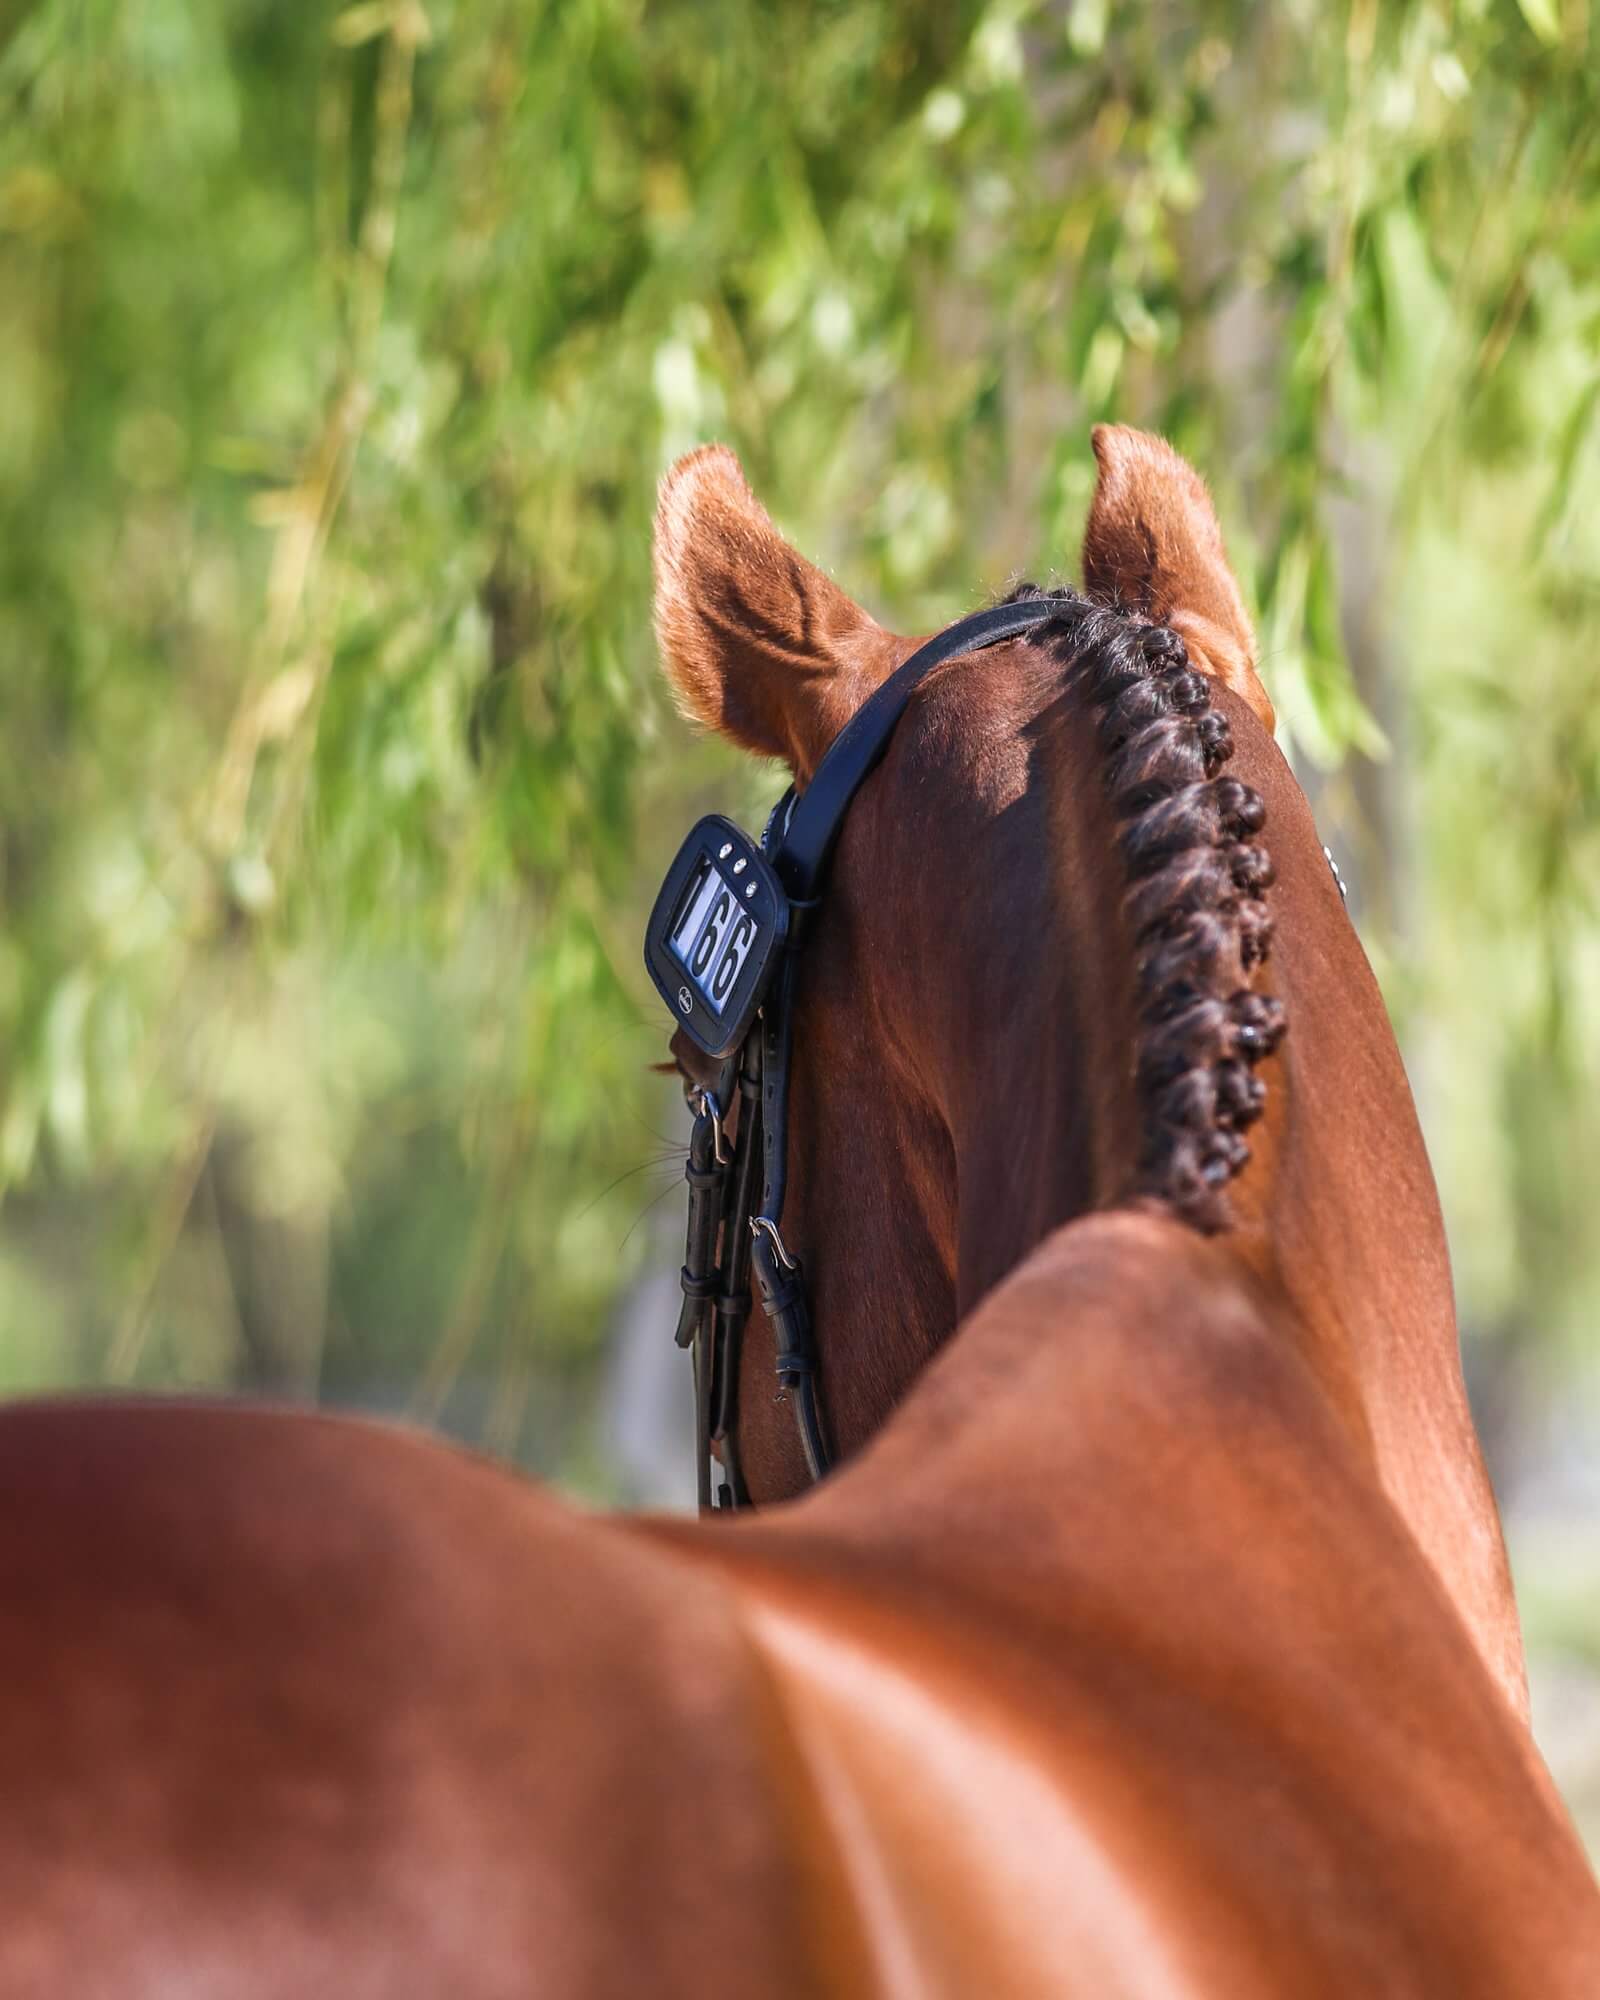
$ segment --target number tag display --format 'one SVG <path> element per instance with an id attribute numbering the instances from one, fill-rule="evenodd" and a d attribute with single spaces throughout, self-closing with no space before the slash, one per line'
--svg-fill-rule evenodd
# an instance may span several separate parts
<path id="1" fill-rule="evenodd" d="M 667 875 L 646 931 L 645 958 L 651 977 L 679 1023 L 707 1054 L 721 1059 L 743 1042 L 779 955 L 788 927 L 788 902 L 760 847 L 728 819 L 713 815 L 696 825 Z"/>

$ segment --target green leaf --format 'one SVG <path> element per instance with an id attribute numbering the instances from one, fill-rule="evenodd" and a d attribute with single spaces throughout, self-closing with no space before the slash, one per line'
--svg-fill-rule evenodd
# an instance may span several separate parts
<path id="1" fill-rule="evenodd" d="M 387 32 L 396 18 L 396 0 L 356 0 L 356 4 L 347 7 L 335 18 L 330 32 L 332 40 L 339 46 L 356 47 Z"/>
<path id="2" fill-rule="evenodd" d="M 1559 0 L 1518 0 L 1519 8 L 1528 24 L 1540 41 L 1548 46 L 1558 45 L 1562 37 L 1562 24 Z"/>

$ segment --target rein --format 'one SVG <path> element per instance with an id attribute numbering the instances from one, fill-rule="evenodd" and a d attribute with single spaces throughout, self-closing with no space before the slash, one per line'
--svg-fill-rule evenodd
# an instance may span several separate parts
<path id="1" fill-rule="evenodd" d="M 791 787 L 773 809 L 758 848 L 729 821 L 713 815 L 694 828 L 667 877 L 647 928 L 645 958 L 653 981 L 691 1039 L 722 1066 L 715 1089 L 699 1093 L 687 1160 L 688 1224 L 676 1341 L 694 1355 L 699 1505 L 723 1511 L 751 1505 L 739 1466 L 736 1438 L 738 1383 L 753 1275 L 773 1331 L 780 1399 L 791 1404 L 810 1477 L 819 1482 L 833 1466 L 802 1266 L 783 1241 L 793 1000 L 800 947 L 821 902 L 828 866 L 851 801 L 883 757 L 915 690 L 932 669 L 952 658 L 1015 638 L 1057 614 L 1059 606 L 1045 598 L 999 606 L 959 621 L 920 648 L 863 703 L 832 744 L 803 792 Z M 725 1128 L 737 1093 L 737 1136 L 730 1153 Z M 724 1477 L 713 1486 L 713 1444 L 720 1448 Z"/>

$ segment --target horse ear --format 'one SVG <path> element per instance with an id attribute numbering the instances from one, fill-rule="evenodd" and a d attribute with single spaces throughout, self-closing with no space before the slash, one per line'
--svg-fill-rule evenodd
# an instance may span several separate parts
<path id="1" fill-rule="evenodd" d="M 1184 639 L 1193 665 L 1240 695 L 1270 731 L 1275 721 L 1272 705 L 1255 671 L 1255 640 L 1239 589 L 1230 567 L 1209 493 L 1197 472 L 1163 440 L 1128 427 L 1101 425 L 1091 434 L 1099 475 L 1085 534 L 1083 561 L 1085 588 L 1092 597 L 1132 609 L 1173 627 Z"/>
<path id="2" fill-rule="evenodd" d="M 681 458 L 661 484 L 654 536 L 655 628 L 666 675 L 684 712 L 750 751 L 783 759 L 804 782 L 849 717 L 908 650 L 785 541 L 751 492 L 735 455 L 724 446 L 708 446 Z"/>

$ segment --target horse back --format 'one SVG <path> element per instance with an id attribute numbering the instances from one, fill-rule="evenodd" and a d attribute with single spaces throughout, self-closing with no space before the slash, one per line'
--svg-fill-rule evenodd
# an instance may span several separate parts
<path id="1" fill-rule="evenodd" d="M 1581 1849 L 1521 1719 L 1487 1668 L 1437 1574 L 1298 1344 L 1295 1317 L 1230 1249 L 1152 1214 L 1092 1216 L 1058 1231 L 976 1310 L 846 1477 L 721 1539 L 660 1527 L 728 1576 L 770 1661 L 827 1845 L 841 1855 L 882 1993 L 1255 1995 L 1586 1996 L 1600 1989 L 1600 1898 Z"/>
<path id="2" fill-rule="evenodd" d="M 59 1404 L 12 1407 L 0 1415 L 0 1904 L 0 1991 L 10 2000 L 176 1995 L 589 1996 L 633 1991 L 646 1965 L 652 1994 L 700 1993 L 710 1959 L 731 1952 L 764 1994 L 806 1990 L 808 1940 L 790 1912 L 782 1810 L 785 1750 L 765 1682 L 720 1585 L 483 1463 L 395 1429 L 226 1406 Z"/>

